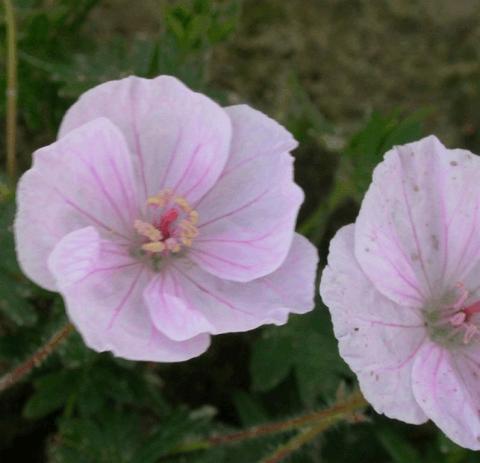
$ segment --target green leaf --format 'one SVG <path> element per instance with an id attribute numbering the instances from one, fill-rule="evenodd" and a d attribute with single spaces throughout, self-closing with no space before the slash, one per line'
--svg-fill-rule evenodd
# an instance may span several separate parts
<path id="1" fill-rule="evenodd" d="M 333 334 L 328 312 L 322 304 L 311 313 L 294 320 L 291 328 L 293 349 L 295 361 L 295 372 L 300 394 L 304 403 L 311 406 L 318 397 L 329 398 L 334 396 L 340 383 L 346 378 L 353 377 L 351 372 L 339 355 L 337 341 Z"/>
<path id="2" fill-rule="evenodd" d="M 284 336 L 280 336 L 273 330 L 266 329 L 262 333 L 262 337 L 254 343 L 250 365 L 250 371 L 254 390 L 259 391 L 269 391 L 281 383 L 286 378 L 294 363 L 294 359 L 291 353 L 291 346 Z"/>
<path id="3" fill-rule="evenodd" d="M 271 390 L 284 380 L 290 371 L 294 371 L 300 395 L 304 403 L 311 405 L 319 396 L 328 397 L 333 396 L 341 379 L 352 375 L 343 360 L 339 357 L 337 343 L 332 333 L 331 326 L 326 309 L 322 306 L 309 313 L 300 317 L 292 316 L 288 324 L 282 327 L 265 328 L 261 339 L 255 342 L 250 367 L 253 384 L 262 391 Z"/>
<path id="4" fill-rule="evenodd" d="M 194 436 L 205 427 L 212 417 L 212 412 L 211 408 L 207 408 L 193 412 L 180 411 L 176 412 L 160 423 L 158 429 L 154 431 L 142 446 L 135 454 L 131 463 L 156 463 L 159 458 L 166 455 L 182 442 L 186 441 L 190 437 Z"/>
<path id="5" fill-rule="evenodd" d="M 421 137 L 423 131 L 422 122 L 430 111 L 423 109 L 407 117 L 402 117 L 400 113 L 396 111 L 386 116 L 374 112 L 365 126 L 353 136 L 344 152 L 344 156 L 339 171 L 343 176 L 346 171 L 352 185 L 356 190 L 356 200 L 360 201 L 369 185 L 373 169 L 382 160 L 385 153 L 395 145 L 414 141 Z M 345 166 L 344 160 L 348 160 L 352 164 Z"/>
<path id="6" fill-rule="evenodd" d="M 400 434 L 389 428 L 385 428 L 377 431 L 377 435 L 381 443 L 395 463 L 423 463 L 424 461 L 413 446 Z"/>
<path id="7" fill-rule="evenodd" d="M 113 409 L 104 409 L 95 419 L 89 418 L 73 418 L 65 417 L 60 420 L 60 438 L 50 447 L 50 452 L 55 462 L 62 463 L 79 462 L 84 463 L 131 463 L 134 454 L 141 445 L 142 431 L 138 416 L 130 414 L 126 420 L 124 411 Z"/>
<path id="8" fill-rule="evenodd" d="M 63 370 L 43 376 L 34 382 L 35 391 L 26 404 L 23 413 L 26 418 L 36 419 L 42 417 L 51 413 L 56 410 L 61 408 L 67 403 L 70 398 L 78 392 L 79 385 L 81 381 L 83 373 L 81 370 Z"/>
<path id="9" fill-rule="evenodd" d="M 57 351 L 61 357 L 64 364 L 70 368 L 77 368 L 93 363 L 96 358 L 97 360 L 98 354 L 86 346 L 79 333 L 75 331 L 71 334 L 69 336 L 65 342 L 61 344 Z"/>
<path id="10" fill-rule="evenodd" d="M 233 398 L 234 403 L 241 422 L 243 426 L 251 426 L 259 423 L 268 421 L 269 418 L 268 414 L 260 401 L 252 395 L 244 391 L 240 390 L 234 393 Z"/>
<path id="11" fill-rule="evenodd" d="M 17 325 L 33 326 L 38 320 L 36 311 L 30 302 L 32 294 L 32 286 L 28 280 L 24 277 L 18 265 L 16 258 L 15 248 L 12 228 L 15 209 L 14 197 L 4 184 L 0 183 L 0 249 L 2 250 L 0 262 L 0 312 L 11 321 Z"/>

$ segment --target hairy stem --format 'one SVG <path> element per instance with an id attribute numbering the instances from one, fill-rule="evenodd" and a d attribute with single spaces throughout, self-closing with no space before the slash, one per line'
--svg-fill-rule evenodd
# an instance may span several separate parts
<path id="1" fill-rule="evenodd" d="M 262 460 L 261 463 L 279 463 L 294 452 L 315 439 L 318 435 L 332 426 L 346 419 L 355 419 L 357 410 L 340 413 L 335 413 L 328 417 L 312 425 L 302 429 L 293 437 L 285 443 L 281 445 L 271 454 Z"/>
<path id="2" fill-rule="evenodd" d="M 69 322 L 58 331 L 41 347 L 29 358 L 24 362 L 11 371 L 0 378 L 0 392 L 2 392 L 15 384 L 24 378 L 34 368 L 39 366 L 68 336 L 73 330 L 73 326 Z"/>
<path id="3" fill-rule="evenodd" d="M 15 182 L 17 170 L 16 155 L 16 132 L 17 110 L 17 46 L 15 16 L 13 5 L 11 0 L 4 0 L 6 31 L 7 65 L 6 75 L 7 73 L 6 100 L 7 104 L 6 111 L 6 166 L 7 174 L 11 181 Z"/>
<path id="4" fill-rule="evenodd" d="M 305 434 L 312 429 L 318 429 L 323 426 L 329 427 L 332 424 L 345 419 L 351 418 L 354 414 L 369 405 L 358 390 L 346 399 L 338 402 L 332 406 L 326 409 L 287 420 L 261 425 L 239 432 L 210 437 L 202 441 L 188 442 L 182 444 L 175 449 L 171 454 L 186 453 L 203 449 L 207 449 L 218 446 L 242 441 L 268 435 L 272 435 L 293 430 L 306 429 Z M 321 432 L 317 431 L 315 435 Z"/>
<path id="5" fill-rule="evenodd" d="M 281 461 L 310 441 L 314 439 L 319 434 L 325 430 L 330 426 L 329 419 L 310 428 L 301 431 L 291 439 L 277 448 L 274 452 L 262 460 L 261 463 L 277 463 Z"/>

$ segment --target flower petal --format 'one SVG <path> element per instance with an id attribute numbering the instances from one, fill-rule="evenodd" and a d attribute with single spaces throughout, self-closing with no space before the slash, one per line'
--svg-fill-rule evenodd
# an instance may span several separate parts
<path id="1" fill-rule="evenodd" d="M 231 134 L 231 123 L 225 111 L 208 97 L 192 91 L 174 77 L 162 76 L 152 79 L 132 77 L 102 84 L 86 92 L 68 111 L 62 123 L 60 133 L 61 137 L 74 128 L 100 116 L 104 116 L 117 125 L 127 139 L 130 152 L 134 154 L 138 180 L 143 185 L 142 192 L 147 196 L 151 196 L 166 188 L 172 188 L 178 195 L 185 196 L 190 202 L 194 202 L 208 191 L 217 180 L 227 161 Z"/>
<path id="2" fill-rule="evenodd" d="M 92 224 L 107 235 L 125 238 L 129 228 L 137 215 L 136 210 L 137 197 L 130 157 L 124 140 L 118 129 L 105 119 L 98 119 L 70 133 L 58 141 L 34 153 L 34 162 L 32 168 L 23 175 L 19 183 L 17 195 L 18 208 L 15 223 L 16 244 L 19 261 L 25 273 L 39 285 L 52 290 L 56 288 L 54 280 L 47 268 L 47 259 L 56 243 L 66 234 L 74 230 Z"/>
<path id="3" fill-rule="evenodd" d="M 182 293 L 175 278 L 165 271 L 159 276 L 152 280 L 144 292 L 144 298 L 149 310 L 152 321 L 157 329 L 169 338 L 175 341 L 184 341 L 202 333 L 212 332 L 213 327 L 200 311 L 194 309 L 189 306 L 186 300 L 182 298 Z"/>
<path id="4" fill-rule="evenodd" d="M 339 342 L 340 354 L 353 371 L 357 374 L 362 392 L 378 413 L 383 413 L 389 417 L 416 424 L 425 422 L 427 418 L 413 396 L 411 381 L 411 372 L 413 361 L 418 350 L 424 342 L 426 335 L 420 314 L 409 308 L 398 306 L 378 292 L 357 263 L 354 254 L 354 225 L 349 225 L 339 230 L 331 243 L 328 264 L 322 275 L 320 289 L 321 296 L 331 313 L 335 335 Z"/>
<path id="5" fill-rule="evenodd" d="M 436 344 L 428 343 L 421 348 L 415 360 L 412 373 L 414 395 L 427 416 L 453 441 L 459 445 L 474 450 L 480 450 L 480 372 L 479 351 L 477 347 L 475 354 L 460 350 L 449 352 Z"/>
<path id="6" fill-rule="evenodd" d="M 293 137 L 291 133 L 278 123 L 263 113 L 254 109 L 247 105 L 235 105 L 224 108 L 230 119 L 232 124 L 232 132 L 233 132 L 229 159 L 222 176 L 226 176 L 239 167 L 265 156 L 275 158 L 280 153 L 285 153 L 293 151 L 299 144 Z"/>
<path id="7" fill-rule="evenodd" d="M 360 264 L 379 291 L 403 305 L 420 306 L 425 300 L 435 296 L 438 291 L 461 282 L 464 277 L 479 260 L 480 256 L 480 159 L 468 151 L 447 149 L 432 135 L 417 142 L 397 147 L 385 155 L 385 159 L 375 170 L 372 183 L 365 197 L 356 225 L 356 255 Z"/>
<path id="8" fill-rule="evenodd" d="M 316 249 L 302 236 L 296 235 L 289 253 L 281 267 L 268 276 L 246 283 L 230 282 L 216 277 L 187 261 L 174 265 L 171 275 L 177 290 L 176 294 L 191 310 L 200 313 L 211 325 L 208 332 L 212 334 L 247 331 L 265 324 L 281 325 L 286 323 L 289 313 L 306 313 L 314 307 L 314 293 L 315 271 L 318 259 Z"/>
<path id="9" fill-rule="evenodd" d="M 296 147 L 296 142 L 285 129 L 261 113 L 245 106 L 227 108 L 233 124 L 233 133 L 231 153 L 228 163 L 218 182 L 196 206 L 200 216 L 199 225 L 200 236 L 194 241 L 192 259 L 206 270 L 219 277 L 236 281 L 246 282 L 271 273 L 282 263 L 290 247 L 298 211 L 303 199 L 303 192 L 293 181 L 293 160 L 287 151 Z"/>
<path id="10" fill-rule="evenodd" d="M 200 355 L 208 348 L 210 338 L 206 335 L 197 336 L 185 342 L 176 342 L 168 338 L 158 331 L 152 323 L 148 309 L 143 300 L 143 291 L 151 278 L 151 274 L 142 264 L 130 257 L 124 246 L 101 238 L 98 232 L 92 226 L 69 233 L 56 246 L 49 259 L 49 267 L 56 280 L 56 284 L 65 300 L 69 317 L 81 334 L 87 345 L 98 352 L 111 351 L 116 355 L 127 359 L 170 362 L 181 361 Z"/>

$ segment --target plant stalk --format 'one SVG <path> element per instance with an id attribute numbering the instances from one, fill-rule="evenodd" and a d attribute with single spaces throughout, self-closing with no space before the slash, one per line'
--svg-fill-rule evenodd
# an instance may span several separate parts
<path id="1" fill-rule="evenodd" d="M 17 48 L 16 25 L 14 8 L 11 0 L 4 0 L 6 31 L 6 44 L 7 54 L 6 73 L 7 77 L 6 90 L 6 166 L 7 174 L 12 183 L 16 181 L 17 169 L 16 153 L 17 121 Z"/>
<path id="2" fill-rule="evenodd" d="M 29 358 L 11 371 L 0 378 L 0 393 L 4 391 L 20 381 L 36 367 L 42 364 L 45 359 L 66 339 L 73 330 L 73 324 L 68 323 L 58 331 L 41 347 Z"/>
<path id="3" fill-rule="evenodd" d="M 290 455 L 315 439 L 320 434 L 336 424 L 346 419 L 354 419 L 353 422 L 360 422 L 364 419 L 355 419 L 357 411 L 352 411 L 349 413 L 337 413 L 311 426 L 301 429 L 298 433 L 285 443 L 279 446 L 275 451 L 260 462 L 261 463 L 279 463 Z"/>
<path id="4" fill-rule="evenodd" d="M 328 427 L 335 423 L 352 417 L 361 410 L 365 408 L 368 404 L 360 392 L 356 391 L 346 399 L 338 402 L 329 408 L 283 421 L 256 426 L 239 432 L 210 437 L 202 441 L 188 442 L 180 445 L 171 452 L 170 455 L 176 454 L 187 453 L 199 450 L 204 450 L 222 445 L 239 442 L 268 435 L 272 435 L 294 430 L 303 430 L 305 431 L 294 437 L 299 439 L 299 442 L 304 442 L 299 438 L 304 434 L 310 436 L 310 431 L 316 429 L 315 435 L 322 431 L 324 426 Z M 309 440 L 304 436 L 305 442 Z"/>

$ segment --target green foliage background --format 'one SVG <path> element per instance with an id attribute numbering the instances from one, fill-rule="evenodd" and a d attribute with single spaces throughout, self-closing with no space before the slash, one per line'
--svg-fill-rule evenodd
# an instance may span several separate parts
<path id="1" fill-rule="evenodd" d="M 353 0 L 179 0 L 15 0 L 19 38 L 19 129 L 18 152 L 22 169 L 28 168 L 33 150 L 53 141 L 63 113 L 83 91 L 103 81 L 133 74 L 150 77 L 164 73 L 173 74 L 226 105 L 246 101 L 284 123 L 302 144 L 296 152 L 297 180 L 307 193 L 298 228 L 319 247 L 323 267 L 329 240 L 340 226 L 354 219 L 374 166 L 391 146 L 413 140 L 431 131 L 448 144 L 457 144 L 480 152 L 479 112 L 480 94 L 480 10 L 477 1 Z M 331 404 L 341 384 L 351 387 L 355 382 L 351 373 L 339 357 L 327 310 L 317 301 L 317 309 L 304 317 L 293 316 L 286 326 L 216 337 L 208 353 L 187 363 L 171 365 L 128 362 L 89 351 L 76 333 L 28 379 L 0 396 L 0 462 L 100 463 L 212 462 L 253 463 L 261 459 L 289 436 L 279 436 L 172 457 L 171 453 L 180 442 L 300 414 Z M 464 463 L 476 461 L 474 453 L 456 447 L 431 425 L 409 426 L 371 414 L 368 423 L 336 427 L 289 459 L 293 462 Z M 14 210 L 14 193 L 3 175 L 0 179 L 0 371 L 6 371 L 28 356 L 66 321 L 61 298 L 34 286 L 22 276 L 16 263 L 11 227 Z M 0 65 L 5 70 L 5 23 L 0 23 Z M 0 119 L 5 120 L 5 98 L 0 99 Z M 4 156 L 4 132 L 0 136 L 0 153 Z M 5 74 L 0 72 L 0 88 L 5 88 Z"/>

